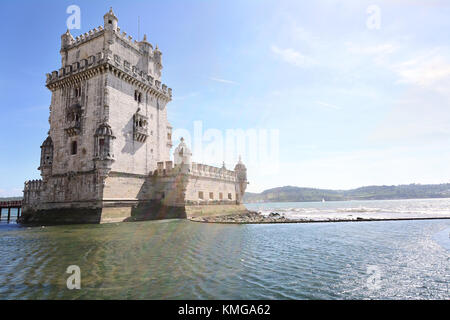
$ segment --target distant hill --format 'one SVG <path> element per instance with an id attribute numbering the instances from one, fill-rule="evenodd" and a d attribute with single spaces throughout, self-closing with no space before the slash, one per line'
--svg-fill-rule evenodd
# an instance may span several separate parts
<path id="1" fill-rule="evenodd" d="M 305 188 L 289 186 L 280 187 L 266 190 L 260 193 L 245 193 L 244 198 L 244 202 L 248 203 L 263 202 L 296 202 L 319 201 L 323 199 L 327 201 L 360 200 L 375 200 L 398 199 L 431 198 L 445 198 L 450 197 L 450 184 L 423 185 L 419 184 L 408 184 L 410 185 L 386 186 L 369 186 L 348 190 L 333 190 L 323 189 Z"/>
<path id="2" fill-rule="evenodd" d="M 22 200 L 23 198 L 24 197 L 17 196 L 15 197 L 0 197 L 0 201 L 9 201 Z"/>

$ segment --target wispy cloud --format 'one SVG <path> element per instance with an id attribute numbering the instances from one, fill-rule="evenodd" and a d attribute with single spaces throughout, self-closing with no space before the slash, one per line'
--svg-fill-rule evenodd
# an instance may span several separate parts
<path id="1" fill-rule="evenodd" d="M 315 101 L 316 104 L 329 108 L 337 110 L 341 110 L 341 107 L 337 106 L 333 104 L 328 103 L 320 101 Z"/>
<path id="2" fill-rule="evenodd" d="M 222 83 L 231 84 L 236 85 L 240 83 L 234 81 L 220 78 L 214 77 L 209 77 L 210 80 Z"/>
<path id="3" fill-rule="evenodd" d="M 448 91 L 448 85 L 450 81 L 450 63 L 440 51 L 439 49 L 434 49 L 421 55 L 398 64 L 392 66 L 393 71 L 396 72 L 399 77 L 398 83 L 402 83 L 415 85 L 440 91 Z"/>
<path id="4" fill-rule="evenodd" d="M 304 55 L 298 51 L 295 50 L 291 48 L 282 49 L 272 44 L 271 51 L 279 57 L 284 61 L 297 67 L 303 67 L 301 68 L 309 67 L 317 63 L 315 60 Z"/>

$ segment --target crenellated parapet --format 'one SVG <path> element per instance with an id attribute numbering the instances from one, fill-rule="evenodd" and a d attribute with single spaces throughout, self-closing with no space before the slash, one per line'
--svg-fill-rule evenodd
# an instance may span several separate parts
<path id="1" fill-rule="evenodd" d="M 204 164 L 197 163 L 193 162 L 191 166 L 191 174 L 195 176 L 206 177 L 223 180 L 235 182 L 236 180 L 236 174 L 234 171 L 223 168 L 216 167 Z"/>
<path id="2" fill-rule="evenodd" d="M 157 163 L 157 169 L 151 175 L 158 176 L 171 176 L 176 175 L 181 173 L 185 173 L 191 176 L 202 177 L 227 181 L 236 182 L 236 174 L 234 171 L 208 165 L 193 162 L 193 163 L 188 166 L 188 170 L 186 173 L 183 169 L 183 164 L 175 164 L 171 161 L 161 161 Z"/>
<path id="3" fill-rule="evenodd" d="M 42 180 L 38 179 L 40 180 L 31 180 L 27 181 L 24 183 L 24 187 L 23 194 L 24 194 L 23 201 L 24 206 L 38 203 L 40 199 L 41 192 L 43 189 L 44 184 Z"/>
<path id="4" fill-rule="evenodd" d="M 30 180 L 25 182 L 25 189 L 23 190 L 30 191 L 40 191 L 43 185 L 43 183 L 41 179 L 38 179 L 34 180 Z"/>
<path id="5" fill-rule="evenodd" d="M 95 55 L 91 55 L 86 59 L 82 59 L 73 63 L 73 64 L 46 74 L 46 85 L 51 91 L 59 87 L 71 86 L 75 83 L 88 79 L 99 73 L 109 71 L 119 78 L 132 84 L 138 87 L 143 91 L 151 93 L 160 98 L 170 101 L 172 97 L 172 89 L 163 84 L 159 81 L 154 79 L 152 75 L 148 74 L 134 66 L 130 66 L 130 63 L 126 60 L 116 58 L 112 60 L 106 58 L 102 51 Z"/>
<path id="6" fill-rule="evenodd" d="M 104 30 L 102 26 L 100 26 L 97 28 L 92 29 L 85 33 L 78 36 L 77 36 L 64 47 L 63 48 L 67 50 L 77 47 L 104 34 Z"/>

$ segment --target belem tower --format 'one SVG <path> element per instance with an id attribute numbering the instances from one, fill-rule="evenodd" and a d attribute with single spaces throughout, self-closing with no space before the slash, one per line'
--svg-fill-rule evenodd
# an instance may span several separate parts
<path id="1" fill-rule="evenodd" d="M 25 182 L 21 222 L 72 223 L 95 223 L 172 218 L 187 218 L 204 215 L 239 213 L 245 211 L 242 200 L 247 184 L 246 166 L 239 160 L 233 170 L 191 162 L 191 152 L 182 139 L 174 151 L 173 161 L 169 160 L 172 143 L 172 130 L 167 117 L 167 106 L 172 97 L 172 90 L 161 82 L 162 54 L 158 47 L 153 48 L 144 34 L 142 41 L 135 41 L 118 27 L 118 20 L 111 8 L 104 16 L 104 25 L 75 38 L 68 31 L 61 36 L 61 68 L 47 75 L 46 86 L 52 93 L 49 119 L 50 129 L 47 137 L 41 146 L 40 172 L 42 179 Z"/>

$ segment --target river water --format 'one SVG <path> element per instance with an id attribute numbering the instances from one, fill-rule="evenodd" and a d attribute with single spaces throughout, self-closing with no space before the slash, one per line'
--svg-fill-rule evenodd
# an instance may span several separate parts
<path id="1" fill-rule="evenodd" d="M 92 225 L 82 225 L 23 228 L 16 224 L 0 223 L 0 299 L 413 299 L 450 299 L 450 220 L 349 222 L 292 224 L 236 225 L 207 224 L 180 220 L 174 220 Z M 350 202 L 326 203 L 331 214 L 340 208 L 381 207 L 387 212 L 389 207 L 398 208 L 399 201 L 375 201 L 371 204 Z M 449 199 L 436 200 L 409 200 L 409 208 L 436 210 L 436 214 L 449 209 Z M 247 205 L 253 209 L 296 208 L 322 209 L 323 203 L 267 204 Z M 68 290 L 66 283 L 69 275 L 66 271 L 70 265 L 80 266 L 81 289 Z"/>

